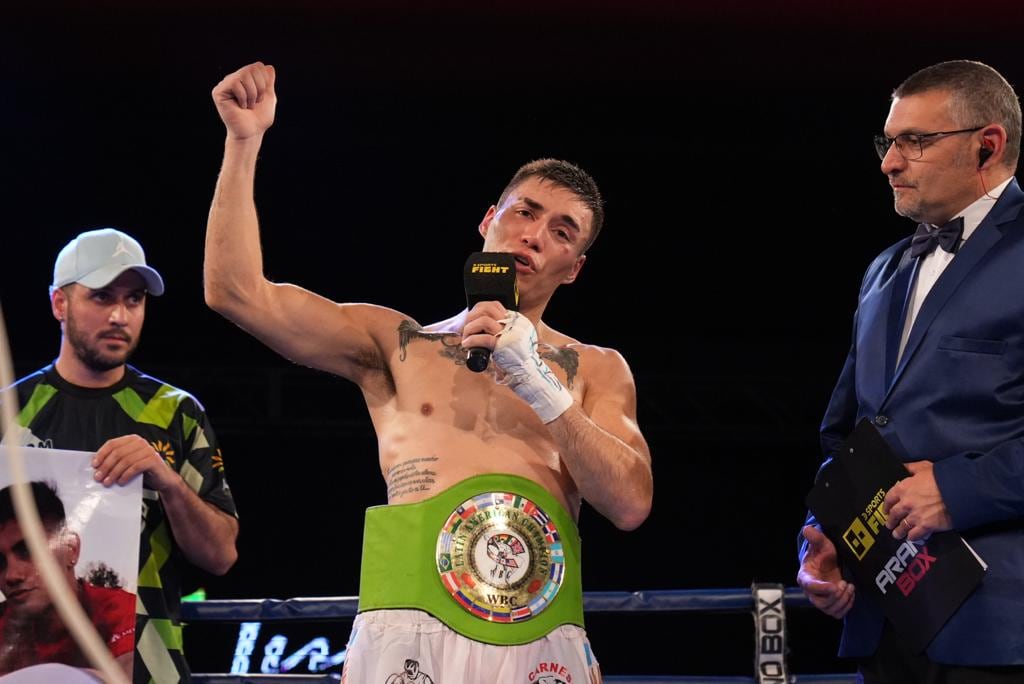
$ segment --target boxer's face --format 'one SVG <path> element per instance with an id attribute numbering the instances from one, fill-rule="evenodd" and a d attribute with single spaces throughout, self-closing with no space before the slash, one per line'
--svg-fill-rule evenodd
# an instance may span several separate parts
<path id="1" fill-rule="evenodd" d="M 536 177 L 529 177 L 509 192 L 502 205 L 489 208 L 478 229 L 485 239 L 483 251 L 505 252 L 513 254 L 517 263 L 517 285 L 524 295 L 532 292 L 545 293 L 549 296 L 559 285 L 574 282 L 586 258 L 581 253 L 588 241 L 592 227 L 592 212 L 577 195 L 567 189 Z"/>

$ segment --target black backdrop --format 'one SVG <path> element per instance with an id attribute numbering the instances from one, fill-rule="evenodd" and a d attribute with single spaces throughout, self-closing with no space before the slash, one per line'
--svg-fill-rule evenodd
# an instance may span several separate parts
<path id="1" fill-rule="evenodd" d="M 385 500 L 374 438 L 358 391 L 341 380 L 289 365 L 203 306 L 201 268 L 205 216 L 218 168 L 223 133 L 208 92 L 225 73 L 258 58 L 278 67 L 279 117 L 264 146 L 257 187 L 268 273 L 338 299 L 386 303 L 426 323 L 450 315 L 462 306 L 461 264 L 480 245 L 475 225 L 518 165 L 541 155 L 568 158 L 591 170 L 605 192 L 609 220 L 578 283 L 557 295 L 546 318 L 555 328 L 623 352 L 636 374 L 641 425 L 651 443 L 657 485 L 652 518 L 637 532 L 622 534 L 586 507 L 580 522 L 586 545 L 585 586 L 592 590 L 745 586 L 754 580 L 793 583 L 795 538 L 817 462 L 816 426 L 844 357 L 859 276 L 872 256 L 912 227 L 892 213 L 890 194 L 869 142 L 884 120 L 890 89 L 916 68 L 944 59 L 967 57 L 990 62 L 1019 87 L 1024 73 L 1015 50 L 1020 19 L 1010 7 L 866 2 L 841 9 L 799 1 L 781 6 L 739 1 L 696 7 L 668 3 L 513 3 L 304 2 L 281 8 L 270 2 L 103 4 L 8 8 L 0 25 L 0 135 L 3 141 L 0 294 L 20 375 L 43 365 L 57 353 L 58 329 L 47 308 L 46 289 L 57 250 L 79 230 L 113 224 L 138 236 L 169 285 L 166 296 L 152 300 L 136 365 L 194 393 L 205 403 L 220 437 L 242 521 L 239 565 L 225 578 L 194 577 L 214 598 L 355 594 L 362 508 Z M 749 670 L 748 621 L 651 618 L 649 630 L 605 618 L 591 623 L 594 647 L 609 671 L 743 674 Z M 831 659 L 838 631 L 833 621 L 807 613 L 795 619 L 794 664 L 805 671 L 844 667 Z M 671 646 L 671 655 L 648 656 L 650 646 Z"/>

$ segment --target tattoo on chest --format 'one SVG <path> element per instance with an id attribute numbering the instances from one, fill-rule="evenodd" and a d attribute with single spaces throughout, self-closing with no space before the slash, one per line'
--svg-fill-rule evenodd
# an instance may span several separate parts
<path id="1" fill-rule="evenodd" d="M 465 365 L 465 353 L 459 341 L 460 336 L 454 333 L 440 332 L 441 333 L 424 332 L 422 327 L 409 320 L 405 320 L 400 323 L 398 329 L 400 348 L 400 361 L 405 361 L 408 346 L 411 341 L 418 340 L 425 340 L 429 342 L 440 342 L 442 347 L 438 354 L 454 361 L 458 365 Z"/>
<path id="2" fill-rule="evenodd" d="M 573 382 L 576 376 L 579 365 L 579 354 L 574 350 L 566 348 L 556 348 L 549 345 L 540 345 L 539 349 L 540 355 L 543 359 L 553 362 L 562 368 L 566 374 L 566 384 L 569 389 L 573 389 Z"/>
<path id="3" fill-rule="evenodd" d="M 409 320 L 403 320 L 398 327 L 400 350 L 400 361 L 405 361 L 409 344 L 416 340 L 425 340 L 429 342 L 440 342 L 442 348 L 438 352 L 441 356 L 449 359 L 459 366 L 466 365 L 466 353 L 459 341 L 460 337 L 457 333 L 443 332 L 425 332 L 422 327 Z M 538 350 L 541 357 L 559 366 L 566 373 L 566 384 L 571 390 L 579 367 L 579 355 L 577 351 L 567 348 L 558 348 L 545 344 L 540 344 Z"/>
<path id="4" fill-rule="evenodd" d="M 389 501 L 412 493 L 432 491 L 436 482 L 437 472 L 431 468 L 439 459 L 435 456 L 419 457 L 400 462 L 389 469 L 387 475 L 388 488 L 387 493 Z"/>

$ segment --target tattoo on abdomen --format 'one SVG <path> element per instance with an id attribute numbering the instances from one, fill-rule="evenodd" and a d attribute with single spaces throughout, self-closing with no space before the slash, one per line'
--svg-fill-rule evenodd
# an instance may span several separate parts
<path id="1" fill-rule="evenodd" d="M 465 352 L 459 342 L 460 336 L 455 333 L 445 332 L 435 333 L 423 331 L 422 327 L 409 320 L 403 320 L 398 327 L 399 341 L 401 350 L 400 361 L 405 361 L 408 344 L 413 340 L 422 339 L 430 342 L 439 341 L 443 347 L 438 354 L 453 361 L 458 365 L 465 365 Z"/>
<path id="2" fill-rule="evenodd" d="M 436 471 L 430 467 L 439 460 L 435 455 L 430 457 L 419 457 L 400 462 L 389 469 L 387 475 L 388 488 L 387 493 L 389 501 L 411 493 L 432 491 L 436 482 Z"/>
<path id="3" fill-rule="evenodd" d="M 566 372 L 566 384 L 569 389 L 573 389 L 573 382 L 578 370 L 579 364 L 579 354 L 574 350 L 566 348 L 556 348 L 548 345 L 544 345 L 539 354 L 542 358 L 553 362 L 560 366 Z"/>

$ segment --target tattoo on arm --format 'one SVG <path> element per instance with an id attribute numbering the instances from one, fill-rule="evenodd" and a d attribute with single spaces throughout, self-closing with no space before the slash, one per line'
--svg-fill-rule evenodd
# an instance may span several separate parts
<path id="1" fill-rule="evenodd" d="M 566 383 L 569 389 L 573 389 L 573 382 L 578 370 L 579 364 L 579 355 L 577 351 L 566 348 L 556 348 L 549 345 L 544 345 L 540 350 L 540 356 L 544 359 L 554 362 L 564 370 L 566 374 Z"/>
<path id="2" fill-rule="evenodd" d="M 446 332 L 431 333 L 423 331 L 422 327 L 409 320 L 403 320 L 398 327 L 399 341 L 401 350 L 400 361 L 405 361 L 408 344 L 414 340 L 440 341 L 442 347 L 440 355 L 452 360 L 458 365 L 465 365 L 465 353 L 459 341 L 460 336 L 454 333 Z"/>
<path id="3" fill-rule="evenodd" d="M 387 493 L 389 501 L 411 493 L 432 491 L 436 482 L 436 471 L 430 467 L 439 460 L 437 456 L 430 456 L 410 459 L 396 464 L 389 469 L 387 475 L 388 488 Z"/>

